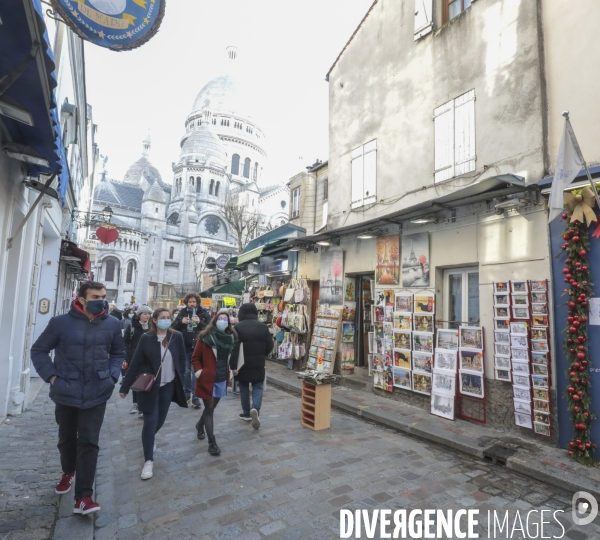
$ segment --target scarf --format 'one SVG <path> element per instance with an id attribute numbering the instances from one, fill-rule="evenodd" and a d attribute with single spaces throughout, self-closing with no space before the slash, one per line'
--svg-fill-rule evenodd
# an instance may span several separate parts
<path id="1" fill-rule="evenodd" d="M 141 323 L 140 321 L 141 326 L 144 331 L 147 331 L 149 327 L 149 321 L 145 322 L 147 323 Z"/>
<path id="2" fill-rule="evenodd" d="M 217 357 L 219 358 L 228 356 L 231 352 L 234 346 L 234 335 L 221 331 L 215 327 L 207 334 L 203 338 L 203 342 L 211 348 L 216 347 L 217 351 Z"/>

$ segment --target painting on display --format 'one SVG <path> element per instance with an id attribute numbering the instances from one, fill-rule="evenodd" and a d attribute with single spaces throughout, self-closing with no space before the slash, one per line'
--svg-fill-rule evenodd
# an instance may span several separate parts
<path id="1" fill-rule="evenodd" d="M 429 264 L 429 234 L 426 232 L 402 236 L 402 286 L 407 287 L 427 287 L 430 285 Z"/>
<path id="2" fill-rule="evenodd" d="M 394 286 L 399 284 L 400 272 L 400 244 L 398 235 L 391 235 L 377 238 L 375 279 L 377 284 L 388 285 Z"/>
<path id="3" fill-rule="evenodd" d="M 320 283 L 320 304 L 341 305 L 343 302 L 343 250 L 339 249 L 333 249 L 321 252 Z"/>
<path id="4" fill-rule="evenodd" d="M 354 347 L 346 349 L 344 347 L 341 352 L 341 369 L 354 369 L 355 365 L 354 358 Z"/>
<path id="5" fill-rule="evenodd" d="M 355 302 L 355 287 L 354 280 L 352 279 L 346 278 L 345 283 L 344 296 L 344 300 L 347 302 Z"/>

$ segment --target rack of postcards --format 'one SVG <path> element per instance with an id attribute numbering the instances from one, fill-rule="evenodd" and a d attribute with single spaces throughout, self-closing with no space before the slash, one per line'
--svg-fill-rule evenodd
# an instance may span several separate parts
<path id="1" fill-rule="evenodd" d="M 325 306 L 319 306 L 315 316 L 315 322 L 309 352 L 309 358 L 307 364 L 307 369 L 332 373 L 334 368 L 336 353 L 338 346 L 341 327 L 342 312 Z"/>
<path id="2" fill-rule="evenodd" d="M 533 281 L 511 281 L 494 283 L 495 346 L 495 372 L 497 380 L 512 382 L 515 424 L 528 429 L 533 429 L 536 434 L 551 437 L 551 413 L 550 402 L 551 370 L 549 342 L 549 317 L 547 280 Z"/>

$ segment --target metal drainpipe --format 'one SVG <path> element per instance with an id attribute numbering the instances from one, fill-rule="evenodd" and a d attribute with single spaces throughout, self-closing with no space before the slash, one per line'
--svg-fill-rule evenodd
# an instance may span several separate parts
<path id="1" fill-rule="evenodd" d="M 314 234 L 316 230 L 316 218 L 317 198 L 318 185 L 317 180 L 317 172 L 315 171 L 314 173 L 315 177 L 314 198 L 314 202 L 313 223 L 313 233 L 311 234 Z"/>

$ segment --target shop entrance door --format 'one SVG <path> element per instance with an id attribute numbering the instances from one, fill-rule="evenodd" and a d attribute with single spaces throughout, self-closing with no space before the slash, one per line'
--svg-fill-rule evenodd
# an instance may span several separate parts
<path id="1" fill-rule="evenodd" d="M 372 298 L 371 283 L 374 278 L 374 274 L 359 275 L 355 277 L 355 297 L 356 303 L 355 320 L 355 366 L 361 367 L 368 366 L 368 358 L 369 350 L 368 337 L 372 322 L 371 317 Z"/>
<path id="2" fill-rule="evenodd" d="M 466 268 L 448 269 L 444 271 L 444 321 L 448 324 L 448 328 L 457 328 L 461 325 L 478 325 L 480 319 L 479 302 L 479 269 L 475 267 Z"/>

